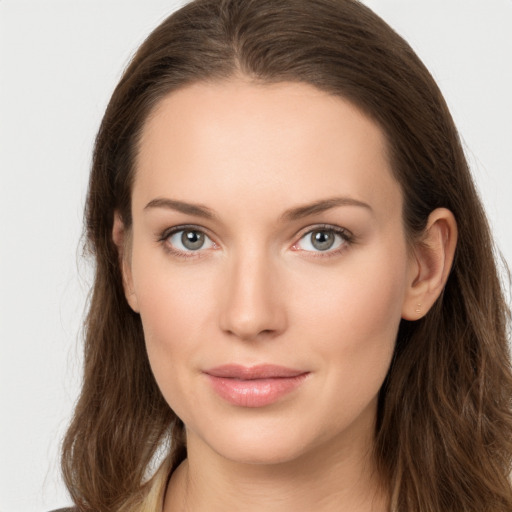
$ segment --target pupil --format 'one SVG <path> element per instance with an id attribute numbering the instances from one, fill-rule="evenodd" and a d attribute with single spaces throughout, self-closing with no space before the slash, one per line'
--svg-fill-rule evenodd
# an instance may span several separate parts
<path id="1" fill-rule="evenodd" d="M 311 238 L 312 244 L 316 249 L 324 251 L 332 247 L 334 243 L 335 237 L 332 232 L 322 231 L 317 231 L 312 233 Z"/>
<path id="2" fill-rule="evenodd" d="M 187 249 L 194 250 L 200 249 L 204 243 L 204 234 L 194 231 L 184 231 L 181 238 L 182 243 Z"/>

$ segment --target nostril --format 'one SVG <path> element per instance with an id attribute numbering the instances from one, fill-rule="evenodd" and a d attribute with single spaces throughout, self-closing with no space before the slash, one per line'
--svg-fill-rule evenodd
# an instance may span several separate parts
<path id="1" fill-rule="evenodd" d="M 258 329 L 250 330 L 251 329 L 243 330 L 239 328 L 237 329 L 228 329 L 227 333 L 242 340 L 248 341 L 252 341 L 258 339 L 267 339 L 275 337 L 278 333 L 275 329 L 270 329 L 256 330 Z"/>

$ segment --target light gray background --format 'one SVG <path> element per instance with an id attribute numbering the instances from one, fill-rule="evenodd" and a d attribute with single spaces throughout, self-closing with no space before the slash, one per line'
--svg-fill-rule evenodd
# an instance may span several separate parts
<path id="1" fill-rule="evenodd" d="M 93 139 L 108 99 L 132 51 L 157 24 L 181 2 L 166 0 L 125 1 L 75 0 L 0 0 L 0 512 L 40 512 L 69 503 L 59 477 L 58 448 L 80 383 L 80 346 L 77 342 L 91 273 L 80 254 L 81 220 Z M 467 152 L 500 246 L 508 261 L 512 263 L 512 197 L 512 0 L 369 0 L 365 1 L 409 41 L 433 73 L 445 95 L 467 147 Z"/>

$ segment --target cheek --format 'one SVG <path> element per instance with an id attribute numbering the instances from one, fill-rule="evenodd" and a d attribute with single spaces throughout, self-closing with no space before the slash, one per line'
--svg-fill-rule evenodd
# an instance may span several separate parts
<path id="1" fill-rule="evenodd" d="M 300 309 L 303 327 L 314 341 L 316 355 L 328 362 L 326 376 L 329 383 L 327 387 L 340 394 L 343 389 L 343 398 L 347 410 L 360 409 L 377 394 L 387 373 L 393 353 L 400 321 L 405 287 L 405 251 L 389 252 L 386 258 L 384 250 L 378 257 L 374 256 L 358 260 L 356 264 L 348 266 L 329 280 L 323 290 L 309 295 L 309 301 L 303 303 Z"/>
<path id="2" fill-rule="evenodd" d="M 139 307 L 149 361 L 156 380 L 166 399 L 170 403 L 170 397 L 177 397 L 185 395 L 189 392 L 184 381 L 198 348 L 207 337 L 206 327 L 213 318 L 212 303 L 213 284 L 199 272 L 184 268 L 177 269 L 169 264 L 167 255 L 162 254 L 155 256 L 155 251 L 142 251 L 133 254 L 132 263 L 135 291 Z"/>
<path id="3" fill-rule="evenodd" d="M 200 320 L 205 313 L 201 311 L 202 303 L 189 300 L 190 295 L 177 293 L 175 281 L 172 287 L 159 287 L 142 294 L 141 315 L 148 357 L 152 372 L 165 400 L 176 414 L 186 423 L 190 422 L 189 404 L 197 402 L 194 392 L 192 377 L 194 376 L 192 362 L 195 358 L 201 339 L 206 339 L 206 333 L 201 328 L 202 323 Z"/>
<path id="4" fill-rule="evenodd" d="M 302 279 L 303 289 L 294 295 L 300 297 L 300 316 L 310 322 L 316 329 L 326 333 L 337 333 L 341 339 L 351 339 L 356 346 L 376 338 L 387 339 L 394 338 L 400 320 L 406 285 L 406 268 L 407 260 L 405 250 L 392 250 L 383 248 L 369 253 L 351 254 L 339 268 L 329 272 L 324 278 L 316 278 L 314 282 Z"/>
<path id="5" fill-rule="evenodd" d="M 141 235 L 139 244 L 134 244 L 134 250 L 132 254 L 132 268 L 134 289 L 139 307 L 147 344 L 159 346 L 169 345 L 169 350 L 174 346 L 182 349 L 192 340 L 197 339 L 196 333 L 201 332 L 205 318 L 212 316 L 208 309 L 212 303 L 211 297 L 212 291 L 211 273 L 206 267 L 185 262 L 177 263 L 172 261 L 172 257 L 165 252 L 163 248 L 154 246 Z"/>
<path id="6" fill-rule="evenodd" d="M 207 283 L 203 280 L 199 285 L 194 278 L 187 279 L 183 276 L 170 274 L 164 278 L 160 276 L 158 280 L 151 280 L 141 283 L 138 294 L 142 321 L 149 351 L 153 346 L 157 350 L 167 351 L 171 352 L 176 351 L 182 352 L 188 350 L 192 351 L 205 335 L 205 325 L 212 316 L 211 306 L 213 301 Z"/>

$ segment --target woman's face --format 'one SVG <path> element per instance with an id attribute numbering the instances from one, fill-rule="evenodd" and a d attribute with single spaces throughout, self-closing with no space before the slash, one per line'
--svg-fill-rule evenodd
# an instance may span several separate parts
<path id="1" fill-rule="evenodd" d="M 256 463 L 290 461 L 323 448 L 331 451 L 367 449 L 374 430 L 377 396 L 388 369 L 414 268 L 404 237 L 401 190 L 391 173 L 381 129 L 349 103 L 304 84 L 286 83 L 267 86 L 236 79 L 228 82 L 191 85 L 166 97 L 146 122 L 140 144 L 132 197 L 133 226 L 124 267 L 127 299 L 141 316 L 151 367 L 165 399 L 185 424 L 189 446 L 233 460 Z"/>

